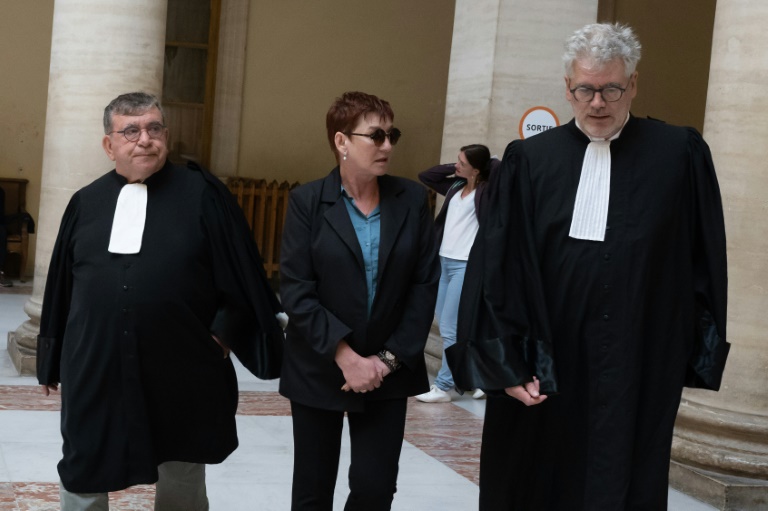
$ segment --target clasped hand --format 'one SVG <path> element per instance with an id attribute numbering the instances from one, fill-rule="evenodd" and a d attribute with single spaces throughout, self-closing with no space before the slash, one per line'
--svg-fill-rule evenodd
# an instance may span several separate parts
<path id="1" fill-rule="evenodd" d="M 345 341 L 340 341 L 335 358 L 337 364 L 342 371 L 345 379 L 345 384 L 340 388 L 346 392 L 351 390 L 357 393 L 363 393 L 374 390 L 380 387 L 383 381 L 384 377 L 388 375 L 390 371 L 389 367 L 380 360 L 375 354 L 367 357 L 362 357 L 352 350 Z"/>

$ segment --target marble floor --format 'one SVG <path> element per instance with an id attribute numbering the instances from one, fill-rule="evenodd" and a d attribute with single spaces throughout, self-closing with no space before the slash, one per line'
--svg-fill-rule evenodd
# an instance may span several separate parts
<path id="1" fill-rule="evenodd" d="M 410 400 L 400 472 L 393 510 L 408 511 L 424 510 L 465 511 L 477 508 L 478 490 L 478 464 L 484 403 L 466 395 L 444 404 L 426 404 Z M 276 392 L 277 384 L 273 381 L 260 381 L 238 365 L 238 376 L 241 392 L 237 419 L 240 446 L 224 463 L 207 467 L 208 493 L 212 511 L 259 511 L 286 510 L 290 508 L 290 486 L 293 458 L 289 404 Z M 39 392 L 35 378 L 17 376 L 5 348 L 0 351 L 0 511 L 53 511 L 59 509 L 56 465 L 61 455 L 61 438 L 58 430 L 60 402 L 58 396 L 45 397 Z M 31 285 L 17 283 L 14 288 L 0 288 L 0 339 L 7 339 L 7 332 L 15 329 L 27 318 L 22 309 L 32 290 Z M 111 510 L 134 511 L 152 510 L 153 486 L 140 486 L 110 495 Z M 712 511 L 710 507 L 671 489 L 669 495 L 670 511 Z M 349 460 L 348 444 L 344 441 L 334 511 L 343 509 L 347 489 L 345 478 Z"/>

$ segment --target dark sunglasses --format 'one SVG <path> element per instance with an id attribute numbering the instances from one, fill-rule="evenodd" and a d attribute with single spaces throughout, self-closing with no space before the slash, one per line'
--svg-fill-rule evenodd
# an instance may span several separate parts
<path id="1" fill-rule="evenodd" d="M 352 135 L 368 137 L 373 141 L 376 146 L 381 146 L 388 136 L 392 146 L 396 145 L 399 139 L 402 134 L 400 130 L 396 128 L 392 128 L 389 132 L 385 132 L 382 128 L 377 128 L 374 132 L 369 134 L 359 133 L 346 133 L 347 137 Z"/>

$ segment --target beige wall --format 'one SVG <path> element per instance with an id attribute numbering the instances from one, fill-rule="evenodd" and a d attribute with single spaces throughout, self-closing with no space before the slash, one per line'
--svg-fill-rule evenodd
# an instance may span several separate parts
<path id="1" fill-rule="evenodd" d="M 27 208 L 36 221 L 38 217 L 40 189 L 50 53 L 51 33 L 54 0 L 3 0 L 0 21 L 0 109 L 0 176 L 28 179 Z M 29 262 L 24 274 L 31 275 L 34 267 L 35 236 L 31 236 Z"/>
<path id="2" fill-rule="evenodd" d="M 319 3 L 300 0 L 282 0 L 278 2 L 252 2 L 249 13 L 243 110 L 238 173 L 245 176 L 304 182 L 326 175 L 336 163 L 325 136 L 325 115 L 332 101 L 345 90 L 359 90 L 374 94 L 391 102 L 395 115 L 395 125 L 402 130 L 403 136 L 394 154 L 390 173 L 415 178 L 418 172 L 439 162 L 453 24 L 454 2 L 445 0 L 390 0 L 375 2 L 362 2 L 350 0 L 325 0 Z"/>

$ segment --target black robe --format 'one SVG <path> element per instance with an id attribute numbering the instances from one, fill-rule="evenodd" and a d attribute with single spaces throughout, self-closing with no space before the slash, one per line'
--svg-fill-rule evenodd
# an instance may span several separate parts
<path id="1" fill-rule="evenodd" d="M 481 510 L 666 510 L 669 460 L 674 421 L 684 385 L 718 390 L 729 346 L 725 339 L 727 278 L 725 237 L 721 198 L 709 150 L 697 131 L 631 117 L 618 139 L 611 143 L 611 184 L 606 236 L 604 243 L 568 237 L 582 163 L 589 140 L 572 123 L 508 146 L 501 167 L 489 184 L 488 220 L 481 228 L 468 263 L 458 322 L 458 343 L 448 354 L 456 382 L 465 389 L 481 387 L 493 394 L 487 403 L 480 476 Z M 531 380 L 532 375 L 539 376 L 547 401 L 529 408 L 500 391 Z"/>
<path id="2" fill-rule="evenodd" d="M 59 474 L 66 490 L 79 493 L 105 492 L 157 481 L 157 464 L 167 461 L 220 463 L 237 447 L 235 416 L 237 405 L 237 380 L 232 363 L 212 337 L 212 331 L 251 368 L 257 365 L 255 346 L 266 337 L 283 340 L 274 315 L 280 307 L 265 278 L 262 264 L 244 219 L 227 188 L 207 172 L 167 164 L 145 181 L 148 195 L 145 229 L 140 253 L 125 255 L 107 252 L 117 197 L 126 180 L 113 170 L 74 194 L 63 217 L 48 273 L 38 343 L 38 378 L 41 384 L 61 382 L 62 401 L 61 428 L 64 444 Z"/>

